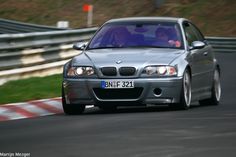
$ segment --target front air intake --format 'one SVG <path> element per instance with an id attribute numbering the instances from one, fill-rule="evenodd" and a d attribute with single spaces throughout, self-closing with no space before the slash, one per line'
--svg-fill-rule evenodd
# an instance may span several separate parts
<path id="1" fill-rule="evenodd" d="M 96 95 L 99 99 L 105 99 L 103 100 L 108 99 L 135 99 L 139 98 L 142 93 L 143 89 L 144 88 L 138 87 L 134 87 L 136 88 L 128 89 L 110 89 L 94 88 L 93 90 Z"/>

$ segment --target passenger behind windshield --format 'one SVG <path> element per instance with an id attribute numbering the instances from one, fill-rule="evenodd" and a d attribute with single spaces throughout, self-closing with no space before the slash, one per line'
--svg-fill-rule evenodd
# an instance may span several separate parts
<path id="1" fill-rule="evenodd" d="M 125 47 L 129 45 L 128 43 L 130 42 L 130 34 L 128 30 L 124 27 L 120 27 L 116 28 L 113 32 L 114 39 L 113 40 L 112 46 L 117 47 Z"/>

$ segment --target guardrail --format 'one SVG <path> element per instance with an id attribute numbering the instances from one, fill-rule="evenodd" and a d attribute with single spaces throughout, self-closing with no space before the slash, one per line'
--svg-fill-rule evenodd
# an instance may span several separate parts
<path id="1" fill-rule="evenodd" d="M 9 20 L 0 18 L 0 34 L 9 34 L 22 33 L 37 32 L 54 31 L 61 30 L 65 30 L 65 29 L 49 26 L 39 25 L 35 24 L 31 24 L 17 21 Z"/>
<path id="2" fill-rule="evenodd" d="M 43 76 L 53 74 L 62 73 L 62 66 L 71 58 L 81 52 L 72 49 L 72 43 L 80 41 L 88 41 L 98 28 L 94 27 L 95 28 L 90 28 L 75 30 L 67 30 L 48 32 L 27 33 L 21 34 L 10 34 L 0 35 L 0 85 L 10 80 L 14 80 L 36 76 Z M 211 43 L 216 52 L 236 52 L 236 38 L 212 37 L 206 37 L 209 43 Z"/>
<path id="3" fill-rule="evenodd" d="M 215 51 L 215 52 L 226 53 L 231 53 L 236 52 L 236 37 L 206 37 L 206 38 L 208 41 L 212 46 Z"/>
<path id="4" fill-rule="evenodd" d="M 48 32 L 43 32 L 19 34 L 8 34 L 0 35 L 0 85 L 10 80 L 14 80 L 36 76 L 43 76 L 53 74 L 60 73 L 63 65 L 71 58 L 81 52 L 72 49 L 72 43 L 82 41 L 86 41 L 90 39 L 97 29 L 97 27 L 93 28 L 88 28 L 76 30 L 68 30 Z"/>

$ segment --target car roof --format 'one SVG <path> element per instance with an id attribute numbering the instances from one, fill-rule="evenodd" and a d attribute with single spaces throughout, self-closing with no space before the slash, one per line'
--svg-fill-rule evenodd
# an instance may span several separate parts
<path id="1" fill-rule="evenodd" d="M 112 19 L 106 22 L 107 23 L 125 22 L 135 22 L 139 21 L 144 22 L 152 22 L 157 21 L 172 22 L 188 21 L 190 20 L 188 20 L 183 18 L 173 17 L 129 17 L 125 18 L 122 18 Z"/>

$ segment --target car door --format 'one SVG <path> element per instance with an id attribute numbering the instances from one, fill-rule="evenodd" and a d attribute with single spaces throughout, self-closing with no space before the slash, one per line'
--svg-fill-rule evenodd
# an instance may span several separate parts
<path id="1" fill-rule="evenodd" d="M 188 42 L 189 49 L 191 57 L 190 56 L 191 60 L 190 64 L 192 71 L 192 91 L 197 97 L 201 97 L 203 95 L 207 92 L 209 92 L 212 85 L 212 81 L 213 67 L 213 57 L 211 47 L 206 43 L 204 38 L 202 34 L 198 29 L 198 28 L 191 23 L 189 22 L 184 22 L 184 27 L 186 38 Z M 192 42 L 194 42 L 195 41 L 201 41 L 205 43 L 206 44 L 204 48 L 198 49 L 191 49 Z"/>

